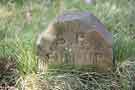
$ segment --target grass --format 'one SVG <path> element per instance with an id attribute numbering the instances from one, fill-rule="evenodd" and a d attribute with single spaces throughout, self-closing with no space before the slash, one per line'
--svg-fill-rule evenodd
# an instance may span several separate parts
<path id="1" fill-rule="evenodd" d="M 129 36 L 126 34 L 122 32 L 115 34 L 114 37 L 114 59 L 120 62 L 124 61 L 125 60 L 130 57 L 134 57 L 135 49 L 135 40 L 134 40 Z"/>
<path id="2" fill-rule="evenodd" d="M 37 66 L 37 58 L 35 54 L 35 41 L 38 34 L 39 33 L 44 30 L 47 26 L 47 25 L 62 11 L 58 9 L 71 10 L 89 11 L 93 13 L 102 21 L 110 32 L 112 32 L 113 36 L 113 42 L 114 60 L 118 63 L 120 63 L 118 65 L 128 60 L 129 57 L 135 57 L 134 52 L 135 54 L 135 41 L 134 37 L 135 37 L 134 14 L 134 1 L 128 2 L 128 0 L 97 0 L 97 1 L 96 5 L 87 5 L 83 3 L 78 0 L 72 0 L 70 3 L 69 0 L 64 0 L 64 6 L 60 7 L 61 3 L 57 0 L 52 3 L 48 1 L 44 0 L 38 0 L 40 1 L 33 0 L 29 1 L 19 0 L 12 0 L 15 2 L 5 2 L 5 0 L 2 0 L 1 4 L 0 5 L 0 40 L 0 57 L 14 57 L 17 61 L 17 69 L 19 73 L 22 78 L 21 80 L 27 80 L 29 76 L 34 78 L 33 79 L 37 78 L 37 77 L 41 78 L 34 73 L 38 73 Z M 32 19 L 32 21 L 29 25 L 25 17 L 25 13 L 26 15 L 28 9 L 31 9 Z M 125 82 L 125 87 L 127 82 Z M 128 8 L 129 3 L 130 7 Z"/>
<path id="3" fill-rule="evenodd" d="M 17 64 L 17 68 L 19 71 L 21 75 L 27 75 L 28 74 L 37 72 L 37 57 L 34 52 L 33 49 L 33 48 L 28 47 L 22 40 L 18 40 L 16 46 L 17 50 L 18 48 L 18 53 L 16 55 Z"/>

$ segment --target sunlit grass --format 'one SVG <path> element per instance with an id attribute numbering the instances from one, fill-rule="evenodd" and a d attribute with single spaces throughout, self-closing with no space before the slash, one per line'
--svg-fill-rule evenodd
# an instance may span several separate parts
<path id="1" fill-rule="evenodd" d="M 34 47 L 31 46 L 33 45 L 27 45 L 29 42 L 29 44 L 33 44 L 32 41 L 32 40 L 27 43 L 28 42 L 25 42 L 22 40 L 18 38 L 16 44 L 17 51 L 16 54 L 17 68 L 19 71 L 20 75 L 25 75 L 26 74 L 27 75 L 28 74 L 37 72 L 37 56 L 36 56 L 34 51 Z"/>
<path id="2" fill-rule="evenodd" d="M 5 18 L 10 17 L 16 14 L 12 11 L 9 11 L 4 8 L 1 8 L 0 11 L 0 18 Z"/>

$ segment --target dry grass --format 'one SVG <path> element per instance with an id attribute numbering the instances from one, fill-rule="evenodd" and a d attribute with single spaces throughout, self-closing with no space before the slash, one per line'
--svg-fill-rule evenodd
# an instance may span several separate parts
<path id="1" fill-rule="evenodd" d="M 99 73 L 93 72 L 88 72 L 84 73 L 78 72 L 71 73 L 59 74 L 51 74 L 54 72 L 48 72 L 48 74 L 41 73 L 37 74 L 30 74 L 24 77 L 20 80 L 22 84 L 20 84 L 22 88 L 24 88 L 27 90 L 134 90 L 135 86 L 134 88 L 135 80 L 134 81 L 135 75 L 134 77 L 135 70 L 135 63 L 134 58 L 130 58 L 129 60 L 124 62 L 117 68 L 116 72 L 114 72 L 110 74 Z"/>

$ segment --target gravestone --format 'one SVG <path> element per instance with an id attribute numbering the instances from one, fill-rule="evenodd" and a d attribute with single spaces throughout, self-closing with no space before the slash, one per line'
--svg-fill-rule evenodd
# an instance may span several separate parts
<path id="1" fill-rule="evenodd" d="M 43 57 L 48 56 L 49 60 L 48 59 L 47 64 L 52 65 L 65 65 L 82 66 L 82 68 L 85 66 L 95 66 L 97 72 L 107 72 L 112 70 L 113 64 L 113 60 L 112 62 L 113 57 L 112 52 L 112 37 L 111 33 L 107 31 L 105 27 L 95 16 L 88 12 L 67 12 L 57 17 L 55 21 L 49 25 L 47 30 L 42 33 L 41 32 L 40 39 L 39 37 L 37 42 L 38 50 L 38 55 Z"/>

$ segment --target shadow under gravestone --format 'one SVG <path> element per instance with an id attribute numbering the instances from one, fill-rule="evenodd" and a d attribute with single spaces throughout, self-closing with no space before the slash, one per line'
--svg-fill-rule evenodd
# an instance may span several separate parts
<path id="1" fill-rule="evenodd" d="M 111 72 L 113 67 L 113 61 L 112 42 L 112 33 L 108 32 L 104 25 L 92 14 L 88 12 L 78 12 L 74 11 L 76 12 L 67 12 L 59 16 L 48 26 L 47 30 L 46 30 L 40 34 L 38 39 L 37 42 L 37 49 L 38 55 L 40 58 L 44 58 L 45 59 L 40 59 L 39 62 L 45 63 L 45 69 L 49 68 L 49 70 L 54 69 L 68 70 L 70 71 L 74 70 L 89 71 L 103 72 L 103 73 L 107 72 Z"/>

